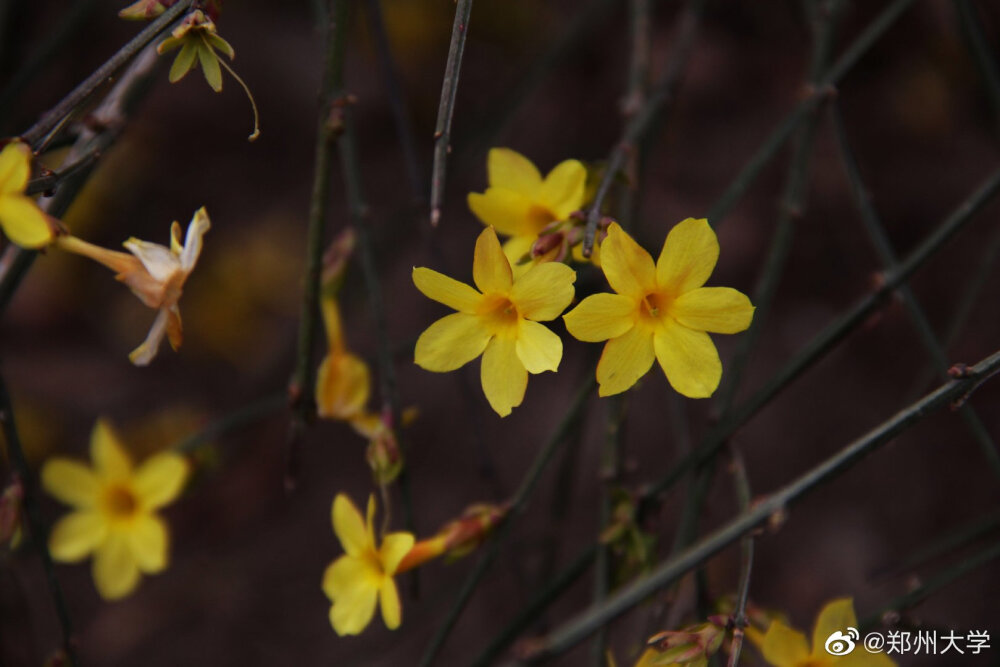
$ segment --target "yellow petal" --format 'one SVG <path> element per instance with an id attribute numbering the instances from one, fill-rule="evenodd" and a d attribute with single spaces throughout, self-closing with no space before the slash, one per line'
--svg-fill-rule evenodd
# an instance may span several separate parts
<path id="1" fill-rule="evenodd" d="M 705 398 L 711 396 L 718 386 L 723 369 L 716 348 L 707 333 L 693 330 L 668 320 L 656 330 L 654 338 L 656 356 L 671 386 L 679 393 L 690 398 Z"/>
<path id="2" fill-rule="evenodd" d="M 668 234 L 657 262 L 656 269 L 657 281 L 661 288 L 669 288 L 673 293 L 678 294 L 700 287 L 707 281 L 713 271 L 719 255 L 719 246 L 717 236 L 705 219 L 688 218 L 674 226 Z"/>
<path id="3" fill-rule="evenodd" d="M 397 629 L 401 623 L 401 605 L 397 587 L 394 581 L 391 577 L 386 577 L 383 581 L 379 590 L 381 611 L 383 620 L 387 628 L 391 630 Z"/>
<path id="4" fill-rule="evenodd" d="M 599 385 L 599 396 L 608 396 L 620 393 L 630 388 L 650 370 L 654 359 L 653 334 L 648 328 L 634 326 L 623 334 L 610 340 L 606 343 L 597 367 L 596 375 Z"/>
<path id="5" fill-rule="evenodd" d="M 169 538 L 166 526 L 160 517 L 152 514 L 141 514 L 135 518 L 128 529 L 129 546 L 135 561 L 140 571 L 146 573 L 154 573 L 163 571 L 167 566 L 168 560 Z"/>
<path id="6" fill-rule="evenodd" d="M 794 667 L 807 661 L 809 657 L 809 649 L 804 635 L 790 628 L 779 621 L 773 621 L 765 636 L 762 651 L 765 660 L 775 667 Z"/>
<path id="7" fill-rule="evenodd" d="M 140 572 L 130 546 L 127 533 L 112 530 L 102 545 L 97 548 L 93 564 L 93 576 L 98 593 L 104 598 L 110 600 L 122 598 L 132 592 L 138 584 L 140 577 Z"/>
<path id="8" fill-rule="evenodd" d="M 823 607 L 817 618 L 812 637 L 813 645 L 812 655 L 819 657 L 830 656 L 825 649 L 825 642 L 833 633 L 838 631 L 846 633 L 848 628 L 858 628 L 857 619 L 853 607 L 853 602 L 851 598 L 842 598 L 831 601 Z"/>
<path id="9" fill-rule="evenodd" d="M 206 42 L 202 41 L 197 48 L 198 58 L 206 81 L 215 92 L 221 92 L 223 86 L 221 70 L 218 60 L 218 57 Z"/>
<path id="10" fill-rule="evenodd" d="M 322 581 L 322 589 L 328 598 L 332 601 L 355 598 L 364 593 L 364 589 L 372 588 L 372 573 L 364 560 L 345 555 L 332 562 L 325 570 Z"/>
<path id="11" fill-rule="evenodd" d="M 368 541 L 367 546 L 373 551 L 375 547 L 375 542 L 374 519 L 376 511 L 375 493 L 370 493 L 368 501 L 366 515 L 366 537 Z"/>
<path id="12" fill-rule="evenodd" d="M 557 371 L 561 359 L 563 348 L 560 337 L 540 323 L 528 320 L 520 320 L 515 350 L 518 357 L 528 372 L 535 374 L 547 371 Z"/>
<path id="13" fill-rule="evenodd" d="M 529 255 L 534 243 L 537 239 L 537 235 L 532 234 L 530 235 L 524 235 L 514 236 L 507 240 L 503 245 L 503 250 L 511 265 L 513 274 L 516 281 L 535 265 L 535 260 Z"/>
<path id="14" fill-rule="evenodd" d="M 91 553 L 97 546 L 103 542 L 107 534 L 108 524 L 102 515 L 95 511 L 82 511 L 71 513 L 59 520 L 54 526 L 49 537 L 49 549 L 53 558 L 58 561 L 67 562 L 73 562 L 81 560 Z"/>
<path id="15" fill-rule="evenodd" d="M 41 473 L 42 484 L 47 492 L 65 504 L 80 508 L 90 508 L 96 505 L 100 489 L 99 483 L 93 472 L 87 467 L 77 462 L 61 458 L 55 458 L 46 462 Z"/>
<path id="16" fill-rule="evenodd" d="M 190 71 L 194 64 L 198 54 L 198 49 L 195 43 L 189 40 L 185 40 L 183 46 L 175 58 L 169 71 L 168 78 L 171 83 L 175 83 L 184 77 Z"/>
<path id="17" fill-rule="evenodd" d="M 548 262 L 534 265 L 514 282 L 509 297 L 524 318 L 537 321 L 548 321 L 557 318 L 573 299 L 576 272 L 568 266 L 560 262 Z"/>
<path id="18" fill-rule="evenodd" d="M 755 308 L 746 295 L 732 288 L 720 287 L 701 287 L 681 294 L 670 307 L 670 315 L 683 325 L 692 329 L 716 333 L 731 334 L 746 330 L 750 326 Z"/>
<path id="19" fill-rule="evenodd" d="M 336 633 L 341 636 L 348 635 L 357 635 L 365 629 L 373 618 L 378 597 L 378 587 L 366 587 L 359 590 L 357 595 L 352 597 L 338 598 L 331 609 L 329 619 Z"/>
<path id="20" fill-rule="evenodd" d="M 492 408 L 502 417 L 509 415 L 513 407 L 520 405 L 525 394 L 528 377 L 527 371 L 516 353 L 516 342 L 511 338 L 498 336 L 493 338 L 484 350 L 481 368 L 481 382 L 486 397 Z"/>
<path id="21" fill-rule="evenodd" d="M 617 294 L 602 293 L 588 296 L 575 308 L 563 317 L 568 332 L 579 340 L 587 342 L 599 342 L 622 335 L 635 325 L 637 314 L 637 304 L 631 299 Z"/>
<path id="22" fill-rule="evenodd" d="M 143 509 L 154 510 L 170 503 L 180 494 L 188 477 L 190 469 L 187 460 L 174 452 L 163 452 L 150 457 L 138 467 L 133 478 L 132 487 Z"/>
<path id="23" fill-rule="evenodd" d="M 119 438 L 109 423 L 103 419 L 99 419 L 95 424 L 90 441 L 90 448 L 91 458 L 98 476 L 107 480 L 121 480 L 129 478 L 132 473 L 132 463 Z"/>
<path id="24" fill-rule="evenodd" d="M 14 194 L 0 195 L 0 226 L 7 237 L 15 244 L 24 248 L 36 249 L 48 245 L 54 238 L 53 230 L 46 216 L 31 198 Z"/>
<path id="25" fill-rule="evenodd" d="M 510 264 L 503 252 L 493 227 L 487 227 L 479 236 L 476 243 L 474 253 L 473 273 L 474 283 L 482 293 L 495 292 L 508 293 L 512 285 L 512 274 Z"/>
<path id="26" fill-rule="evenodd" d="M 23 193 L 26 188 L 30 175 L 30 164 L 32 153 L 28 145 L 18 140 L 7 144 L 0 153 L 0 195 L 17 194 Z"/>
<path id="27" fill-rule="evenodd" d="M 489 151 L 487 165 L 489 186 L 503 188 L 534 198 L 542 184 L 542 178 L 538 170 L 532 162 L 519 153 L 507 148 L 494 148 Z"/>
<path id="28" fill-rule="evenodd" d="M 332 508 L 332 519 L 334 530 L 346 554 L 352 557 L 360 557 L 369 542 L 369 536 L 366 531 L 364 520 L 357 508 L 346 494 L 340 493 L 335 498 Z"/>
<path id="29" fill-rule="evenodd" d="M 359 358 L 349 353 L 329 354 L 323 361 L 318 369 L 316 387 L 317 414 L 322 418 L 335 419 L 349 419 L 363 410 L 370 396 L 370 371 L 367 365 Z"/>
<path id="30" fill-rule="evenodd" d="M 651 256 L 643 249 L 616 223 L 612 223 L 609 228 L 608 235 L 602 245 L 601 267 L 611 287 L 618 293 L 638 300 L 655 289 L 656 271 Z"/>
<path id="31" fill-rule="evenodd" d="M 473 214 L 486 225 L 492 226 L 501 234 L 510 236 L 525 235 L 536 235 L 537 231 L 532 223 L 530 213 L 532 204 L 531 200 L 522 194 L 503 188 L 492 187 L 487 189 L 485 193 L 470 193 L 467 198 L 468 205 Z"/>
<path id="32" fill-rule="evenodd" d="M 331 352 L 338 352 L 345 350 L 345 343 L 343 333 L 343 329 L 338 300 L 332 297 L 324 296 L 320 302 L 323 321 L 328 343 L 328 347 Z"/>
<path id="33" fill-rule="evenodd" d="M 164 309 L 166 312 L 166 335 L 172 349 L 176 352 L 180 347 L 183 340 L 183 330 L 182 321 L 179 309 L 176 305 Z"/>
<path id="34" fill-rule="evenodd" d="M 492 335 L 478 316 L 461 313 L 454 313 L 436 321 L 421 334 L 417 341 L 415 349 L 415 363 L 426 370 L 437 372 L 444 372 L 457 369 L 482 354 Z"/>
<path id="35" fill-rule="evenodd" d="M 385 573 L 390 576 L 394 574 L 400 562 L 414 546 L 415 538 L 411 533 L 399 532 L 386 535 L 383 539 L 379 552 L 382 568 Z"/>
<path id="36" fill-rule="evenodd" d="M 565 220 L 572 213 L 582 207 L 587 174 L 584 165 L 576 160 L 566 160 L 552 169 L 546 177 L 541 187 L 539 198 L 544 205 L 553 212 L 558 220 Z"/>
<path id="37" fill-rule="evenodd" d="M 418 267 L 413 269 L 413 282 L 422 293 L 429 298 L 464 313 L 474 313 L 483 296 L 469 285 L 460 282 L 440 273 L 427 268 Z"/>

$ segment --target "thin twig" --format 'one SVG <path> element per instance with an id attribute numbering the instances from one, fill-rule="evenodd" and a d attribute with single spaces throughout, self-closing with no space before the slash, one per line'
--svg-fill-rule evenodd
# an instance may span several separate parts
<path id="1" fill-rule="evenodd" d="M 762 170 L 790 136 L 799 123 L 807 117 L 813 107 L 819 104 L 840 81 L 916 0 L 896 0 L 878 15 L 841 55 L 812 90 L 781 120 L 776 128 L 730 184 L 724 193 L 709 209 L 707 217 L 713 227 L 719 227 L 731 209 L 747 190 Z"/>
<path id="2" fill-rule="evenodd" d="M 996 510 L 986 515 L 979 517 L 937 538 L 929 544 L 913 551 L 901 562 L 894 563 L 888 568 L 874 574 L 875 577 L 898 576 L 902 573 L 920 566 L 945 554 L 952 553 L 979 539 L 1000 527 L 1000 510 Z"/>
<path id="3" fill-rule="evenodd" d="M 754 535 L 748 534 L 741 540 L 741 569 L 735 609 L 732 615 L 733 635 L 729 658 L 728 667 L 737 667 L 740 656 L 747 622 L 745 613 L 749 595 L 750 581 L 754 556 Z M 730 443 L 730 451 L 734 485 L 741 514 L 749 510 L 752 495 L 743 457 L 736 446 Z"/>
<path id="4" fill-rule="evenodd" d="M 542 474 L 577 420 L 585 415 L 584 407 L 594 388 L 596 381 L 592 372 L 577 393 L 548 440 L 539 452 L 521 482 L 510 503 L 510 509 L 502 524 L 483 548 L 483 552 L 472 571 L 465 580 L 453 605 L 420 660 L 420 667 L 429 667 L 444 644 L 468 601 L 486 572 L 495 560 L 515 521 L 523 512 Z"/>
<path id="5" fill-rule="evenodd" d="M 220 437 L 266 418 L 278 412 L 287 407 L 287 393 L 283 392 L 275 395 L 268 396 L 250 403 L 227 414 L 213 421 L 197 432 L 173 445 L 173 449 L 181 453 L 190 454 Z"/>
<path id="6" fill-rule="evenodd" d="M 627 123 L 621 136 L 608 157 L 605 170 L 588 213 L 582 248 L 585 257 L 591 257 L 598 225 L 602 216 L 601 209 L 617 174 L 625 164 L 628 157 L 661 115 L 672 105 L 694 44 L 705 2 L 701 0 L 689 0 L 680 18 L 665 70 L 662 78 L 635 116 Z"/>
<path id="7" fill-rule="evenodd" d="M 30 529 L 32 540 L 39 554 L 50 590 L 62 633 L 62 646 L 71 667 L 78 664 L 74 645 L 72 624 L 65 596 L 56 575 L 53 561 L 48 548 L 48 533 L 39 508 L 36 485 L 22 448 L 11 401 L 4 379 L 0 375 L 0 422 L 9 454 L 23 486 L 23 505 Z"/>
<path id="8" fill-rule="evenodd" d="M 984 33 L 975 8 L 970 0 L 952 0 L 957 13 L 961 30 L 964 34 L 965 39 L 961 40 L 969 50 L 984 81 L 987 97 L 991 110 L 996 131 L 1000 131 L 1000 68 L 997 64 L 996 57 L 991 51 L 988 41 Z"/>
<path id="9" fill-rule="evenodd" d="M 430 208 L 430 223 L 435 227 L 440 220 L 445 178 L 447 157 L 450 152 L 450 134 L 462 60 L 472 7 L 472 0 L 457 0 L 455 16 L 442 87 L 440 102 L 434 137 L 435 142 L 431 181 Z"/>
<path id="10" fill-rule="evenodd" d="M 425 178 L 421 168 L 409 109 L 406 98 L 400 86 L 398 70 L 386 32 L 381 7 L 380 0 L 366 0 L 365 5 L 369 27 L 373 36 L 382 84 L 388 98 L 403 156 L 415 206 L 422 207 L 426 201 Z"/>
<path id="11" fill-rule="evenodd" d="M 180 0 L 116 52 L 113 56 L 75 88 L 55 106 L 41 117 L 38 122 L 21 135 L 22 139 L 31 145 L 35 151 L 41 150 L 47 137 L 71 114 L 90 97 L 92 93 L 109 79 L 134 56 L 144 49 L 153 39 L 168 27 L 185 11 L 190 7 L 192 0 Z"/>
<path id="12" fill-rule="evenodd" d="M 1000 370 L 1000 350 L 969 369 L 969 376 L 946 383 L 920 400 L 899 411 L 892 417 L 777 491 L 772 493 L 680 554 L 662 563 L 653 570 L 615 593 L 599 605 L 594 606 L 558 627 L 543 640 L 538 641 L 526 662 L 532 664 L 561 653 L 576 645 L 610 620 L 624 613 L 656 591 L 673 582 L 775 516 L 783 516 L 790 505 L 821 485 L 847 471 L 865 457 L 926 416 L 975 388 L 979 380 Z"/>
<path id="13" fill-rule="evenodd" d="M 894 270 L 883 273 L 880 286 L 860 299 L 847 311 L 822 330 L 747 400 L 733 409 L 730 417 L 711 431 L 692 455 L 686 457 L 673 469 L 643 492 L 643 497 L 649 499 L 663 492 L 690 470 L 713 457 L 731 435 L 751 418 L 775 396 L 831 350 L 885 302 L 887 296 L 904 282 L 975 216 L 1000 190 L 1000 168 L 989 176 L 980 187 L 965 200 Z"/>
<path id="14" fill-rule="evenodd" d="M 859 166 L 850 145 L 843 119 L 837 108 L 833 106 L 831 113 L 842 163 L 848 178 L 853 196 L 861 214 L 864 225 L 886 271 L 892 271 L 897 267 L 898 261 L 887 234 L 862 180 Z M 950 362 L 917 298 L 908 285 L 901 285 L 898 292 L 920 337 L 928 356 L 941 378 L 947 377 Z M 981 449 L 988 463 L 996 475 L 1000 476 L 1000 454 L 994 441 L 976 411 L 967 403 L 961 406 L 960 413 L 970 433 Z"/>
<path id="15" fill-rule="evenodd" d="M 315 392 L 316 371 L 313 350 L 318 327 L 320 286 L 325 233 L 328 214 L 332 162 L 337 140 L 343 130 L 342 113 L 347 101 L 338 96 L 343 87 L 343 70 L 346 38 L 347 0 L 336 0 L 326 28 L 326 48 L 323 79 L 321 86 L 314 159 L 314 174 L 310 204 L 307 238 L 306 272 L 301 305 L 296 367 L 289 391 L 292 413 L 288 442 L 285 484 L 288 489 L 295 487 L 298 470 L 299 449 L 307 426 L 314 418 L 316 413 Z"/>
<path id="16" fill-rule="evenodd" d="M 880 612 L 862 620 L 861 625 L 862 630 L 878 626 L 887 615 L 894 615 L 914 607 L 934 593 L 965 575 L 986 564 L 1000 558 L 1000 543 L 996 543 L 953 566 L 937 574 L 913 590 L 889 602 Z"/>

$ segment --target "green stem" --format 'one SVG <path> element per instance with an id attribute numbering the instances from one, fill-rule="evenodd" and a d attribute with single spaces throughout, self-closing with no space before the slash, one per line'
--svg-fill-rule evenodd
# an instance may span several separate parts
<path id="1" fill-rule="evenodd" d="M 220 437 L 231 432 L 247 426 L 279 412 L 287 406 L 287 392 L 277 394 L 265 397 L 233 411 L 212 422 L 197 432 L 174 445 L 173 449 L 184 454 L 190 454 Z"/>
<path id="2" fill-rule="evenodd" d="M 72 624 L 65 596 L 56 575 L 53 561 L 47 543 L 48 533 L 39 508 L 36 485 L 30 468 L 24 455 L 15 421 L 14 412 L 6 384 L 0 375 L 0 423 L 11 459 L 23 486 L 23 504 L 33 542 L 39 554 L 51 593 L 62 633 L 62 646 L 70 666 L 78 665 L 73 642 Z"/>
<path id="3" fill-rule="evenodd" d="M 703 539 L 618 591 L 601 604 L 594 606 L 558 627 L 543 640 L 525 661 L 531 665 L 570 649 L 610 620 L 624 613 L 658 590 L 672 583 L 773 517 L 785 516 L 790 505 L 822 484 L 844 473 L 865 457 L 932 412 L 958 400 L 965 400 L 969 394 L 1000 370 L 1000 350 L 969 369 L 965 376 L 947 383 L 918 401 L 903 409 L 871 431 L 847 445 L 834 455 L 777 491 L 767 496 Z"/>
<path id="4" fill-rule="evenodd" d="M 924 564 L 945 554 L 952 553 L 1000 527 L 1000 511 L 995 511 L 984 516 L 980 517 L 936 539 L 930 544 L 914 551 L 900 563 L 892 565 L 890 573 L 884 571 L 875 576 L 897 575 Z"/>
<path id="5" fill-rule="evenodd" d="M 55 106 L 41 117 L 38 122 L 21 135 L 22 139 L 31 145 L 35 151 L 41 150 L 47 138 L 72 113 L 89 98 L 92 93 L 109 79 L 134 56 L 149 44 L 158 35 L 167 28 L 186 10 L 190 7 L 192 0 L 182 0 L 166 11 L 114 54 L 111 58 L 76 87 Z"/>
<path id="6" fill-rule="evenodd" d="M 1000 130 L 1000 68 L 997 64 L 996 58 L 992 52 L 973 3 L 969 0 L 952 0 L 957 14 L 961 30 L 965 37 L 962 41 L 969 50 L 984 81 L 987 97 L 997 130 Z"/>
<path id="7" fill-rule="evenodd" d="M 577 420 L 585 415 L 584 407 L 597 382 L 591 374 L 577 393 L 550 437 L 538 454 L 522 480 L 510 503 L 510 509 L 502 524 L 497 530 L 462 586 L 456 599 L 443 622 L 422 657 L 419 667 L 429 667 L 444 644 L 467 603 L 481 580 L 498 555 L 501 546 L 505 541 L 516 518 L 522 514 L 542 474 Z"/>
<path id="8" fill-rule="evenodd" d="M 472 8 L 473 0 L 458 0 L 456 8 L 448 55 L 444 75 L 434 137 L 434 152 L 431 181 L 430 208 L 431 206 L 430 220 L 432 225 L 436 226 L 440 219 L 446 171 L 447 157 L 450 151 L 450 135 L 461 66 Z"/>
<path id="9" fill-rule="evenodd" d="M 869 236 L 887 272 L 892 271 L 898 266 L 898 261 L 886 232 L 862 180 L 859 167 L 849 142 L 843 118 L 835 106 L 831 112 L 841 158 L 857 205 Z M 940 377 L 946 377 L 951 364 L 928 319 L 909 285 L 901 285 L 898 291 L 928 355 Z M 1000 452 L 981 419 L 971 405 L 965 404 L 960 409 L 961 416 L 971 434 L 981 449 L 988 463 L 996 475 L 1000 478 Z"/>
<path id="10" fill-rule="evenodd" d="M 728 667 L 737 667 L 745 634 L 744 629 L 747 624 L 746 611 L 749 595 L 750 581 L 754 557 L 754 535 L 748 534 L 741 540 L 741 567 L 736 604 L 732 616 L 733 632 Z M 737 447 L 730 442 L 730 450 L 732 461 L 733 482 L 736 492 L 740 513 L 749 511 L 752 494 L 744 461 Z"/>

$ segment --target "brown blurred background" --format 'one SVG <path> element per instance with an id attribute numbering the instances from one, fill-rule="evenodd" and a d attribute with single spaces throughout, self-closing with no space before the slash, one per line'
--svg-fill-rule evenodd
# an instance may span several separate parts
<path id="1" fill-rule="evenodd" d="M 154 316 L 99 266 L 56 251 L 39 258 L 0 325 L 0 353 L 33 464 L 54 453 L 84 457 L 89 429 L 100 414 L 120 424 L 137 456 L 168 445 L 232 410 L 284 389 L 293 368 L 322 48 L 310 2 L 228 2 L 218 28 L 236 50 L 235 64 L 260 106 L 262 136 L 249 144 L 250 109 L 234 80 L 214 95 L 198 72 L 170 86 L 165 69 L 124 135 L 64 219 L 76 234 L 111 248 L 133 235 L 163 243 L 172 220 L 186 221 L 205 204 L 214 224 L 181 303 L 187 337 L 179 354 L 164 347 L 150 369 L 133 368 L 126 355 L 144 336 Z M 478 387 L 478 361 L 455 374 L 427 374 L 412 363 L 412 341 L 446 310 L 421 296 L 410 282 L 411 266 L 423 264 L 468 281 L 474 240 L 482 227 L 465 206 L 465 193 L 485 188 L 485 150 L 491 145 L 514 147 L 546 171 L 564 158 L 602 161 L 619 137 L 629 44 L 624 3 L 613 3 L 492 139 L 482 134 L 512 101 L 511 93 L 586 3 L 479 0 L 474 7 L 459 91 L 442 223 L 432 233 L 413 196 L 360 2 L 351 25 L 348 82 L 354 96 L 362 166 L 403 403 L 419 407 L 420 419 L 405 432 L 418 531 L 425 536 L 473 502 L 502 500 L 512 492 L 587 373 L 598 348 L 567 338 L 560 373 L 532 376 L 524 404 L 502 421 L 490 410 Z M 287 418 L 283 413 L 219 440 L 199 480 L 167 513 L 172 529 L 172 566 L 122 602 L 103 603 L 94 590 L 88 565 L 56 566 L 66 590 L 84 665 L 415 665 L 476 558 L 423 568 L 419 600 L 404 593 L 404 626 L 390 634 L 377 618 L 361 638 L 338 638 L 330 628 L 319 578 L 340 549 L 328 519 L 334 493 L 345 491 L 360 503 L 372 489 L 362 440 L 341 424 L 319 423 L 307 435 L 298 490 L 287 496 L 282 487 Z M 851 595 L 862 618 L 938 570 L 999 538 L 996 530 L 973 547 L 898 576 L 875 576 L 949 530 L 997 510 L 1000 486 L 962 422 L 945 410 L 795 506 L 781 530 L 759 539 L 750 597 L 760 605 L 782 609 L 807 633 L 826 600 Z M 844 79 L 837 96 L 875 204 L 900 255 L 913 248 L 1000 163 L 1000 127 L 950 1 L 922 0 L 913 7 Z M 811 28 L 798 3 L 741 1 L 710 1 L 676 105 L 651 141 L 641 186 L 640 241 L 655 250 L 674 222 L 703 215 L 803 91 Z M 754 418 L 737 436 L 755 493 L 774 491 L 925 392 L 927 358 L 901 303 L 894 300 Z M 828 119 L 822 120 L 809 175 L 808 204 L 796 232 L 790 261 L 738 396 L 745 398 L 839 313 L 872 288 L 880 266 L 851 199 Z M 549 577 L 596 537 L 605 402 L 593 398 L 579 434 L 552 464 L 497 562 L 466 609 L 437 664 L 466 665 Z M 416 134 L 423 178 L 429 174 L 432 136 L 454 7 L 450 0 L 383 0 L 382 7 Z M 85 16 L 4 115 L 0 135 L 18 134 L 139 29 L 115 17 L 123 2 L 87 2 Z M 0 568 L 0 664 L 38 665 L 58 644 L 58 626 L 37 556 L 21 548 Z M 720 229 L 722 257 L 711 282 L 751 293 L 766 255 L 789 158 L 787 149 L 769 166 Z M 999 204 L 991 203 L 913 279 L 912 286 L 940 336 L 998 228 Z M 681 449 L 664 409 L 671 390 L 657 368 L 627 398 L 627 482 L 634 486 L 654 480 L 678 460 Z M 1000 632 L 1000 573 L 994 562 L 940 591 L 909 615 L 930 628 Z M 8 2 L 0 43 L 0 88 L 44 42 L 74 2 Z M 991 271 L 971 317 L 948 354 L 953 361 L 975 362 L 1000 348 L 1000 272 Z M 374 327 L 359 266 L 353 264 L 343 291 L 348 341 L 375 367 Z M 662 71 L 681 2 L 653 2 L 653 76 Z M 720 465 L 699 530 L 708 531 L 737 512 L 728 473 Z M 588 605 L 594 577 L 590 572 L 531 629 L 540 634 Z M 612 642 L 621 664 L 630 664 L 650 611 L 644 606 L 613 625 Z M 735 545 L 708 563 L 710 592 L 717 597 L 734 592 L 740 563 Z M 885 3 L 848 2 L 834 42 L 838 54 Z M 649 525 L 665 558 L 684 503 L 678 486 Z M 1000 436 L 1000 386 L 991 382 L 971 400 L 993 436 Z M 1000 6 L 973 1 L 996 62 L 1000 51 Z M 710 401 L 682 402 L 694 443 L 712 423 Z M 349 224 L 338 171 L 334 180 L 331 229 Z M 979 659 L 899 660 L 900 664 L 999 664 L 996 646 Z M 715 337 L 728 369 L 737 337 Z M 51 523 L 65 510 L 46 497 L 42 508 Z M 576 665 L 588 659 L 584 645 L 557 664 Z"/>

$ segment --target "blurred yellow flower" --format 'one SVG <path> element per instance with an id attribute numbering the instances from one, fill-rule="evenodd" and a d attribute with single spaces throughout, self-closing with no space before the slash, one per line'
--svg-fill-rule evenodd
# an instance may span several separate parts
<path id="1" fill-rule="evenodd" d="M 364 410 L 370 394 L 370 371 L 364 361 L 346 349 L 338 303 L 335 297 L 325 296 L 321 300 L 321 308 L 328 342 L 329 352 L 321 363 L 317 373 L 316 388 L 317 414 L 322 418 L 348 420 L 360 415 Z"/>
<path id="2" fill-rule="evenodd" d="M 516 269 L 523 257 L 529 253 L 540 232 L 551 223 L 564 220 L 583 206 L 587 174 L 585 166 L 577 160 L 566 160 L 556 166 L 543 178 L 533 163 L 521 154 L 506 148 L 494 148 L 489 151 L 487 164 L 489 188 L 483 193 L 470 193 L 467 199 L 470 209 L 486 225 L 494 227 L 497 232 L 510 237 L 504 244 L 504 252 Z"/>
<path id="3" fill-rule="evenodd" d="M 703 286 L 714 268 L 719 252 L 717 237 L 706 220 L 689 218 L 676 225 L 669 233 L 655 266 L 651 257 L 616 223 L 612 223 L 601 247 L 601 265 L 609 284 L 618 294 L 603 293 L 589 296 L 564 317 L 568 331 L 579 340 L 590 342 L 607 341 L 597 368 L 600 396 L 609 396 L 627 390 L 649 371 L 655 356 L 674 390 L 690 398 L 709 397 L 719 385 L 722 369 L 718 353 L 708 333 L 734 333 L 747 329 L 755 309 L 745 295 L 731 288 Z"/>
<path id="4" fill-rule="evenodd" d="M 478 237 L 474 252 L 473 278 L 478 290 L 427 268 L 414 268 L 413 279 L 418 289 L 428 297 L 458 311 L 437 321 L 421 334 L 415 347 L 415 362 L 424 369 L 436 372 L 452 371 L 482 355 L 481 380 L 486 399 L 500 416 L 506 416 L 523 401 L 529 374 L 557 370 L 562 354 L 562 340 L 539 322 L 555 319 L 572 302 L 576 272 L 561 263 L 536 264 L 516 279 L 492 227 L 488 227 Z"/>
<path id="5" fill-rule="evenodd" d="M 390 630 L 398 628 L 401 622 L 401 607 L 398 591 L 393 578 L 401 561 L 414 545 L 414 535 L 404 532 L 392 533 L 384 536 L 381 545 L 377 546 L 373 524 L 375 511 L 375 498 L 369 497 L 366 521 L 348 496 L 341 493 L 336 496 L 332 508 L 332 518 L 334 530 L 346 553 L 329 565 L 323 576 L 322 589 L 332 603 L 329 618 L 332 626 L 338 635 L 356 635 L 365 629 L 374 615 L 376 604 L 380 602 L 383 621 Z"/>
<path id="6" fill-rule="evenodd" d="M 116 599 L 127 595 L 135 589 L 142 573 L 150 574 L 163 571 L 168 565 L 169 538 L 167 526 L 156 511 L 173 501 L 180 493 L 189 473 L 188 464 L 183 457 L 170 451 L 155 455 L 136 468 L 113 431 L 105 421 L 99 420 L 93 429 L 90 446 L 93 469 L 70 459 L 54 458 L 44 464 L 41 475 L 43 486 L 51 495 L 75 509 L 55 524 L 49 539 L 49 548 L 55 560 L 74 563 L 94 553 L 93 576 L 97 590 L 105 599 Z"/>
<path id="7" fill-rule="evenodd" d="M 792 629 L 780 621 L 773 621 L 763 639 L 761 649 L 764 658 L 768 663 L 777 667 L 894 667 L 896 663 L 882 653 L 871 653 L 860 644 L 844 655 L 836 656 L 827 651 L 826 643 L 834 633 L 846 633 L 849 627 L 857 629 L 858 625 L 851 598 L 844 598 L 830 601 L 820 612 L 813 631 L 811 652 L 805 635 Z"/>
<path id="8" fill-rule="evenodd" d="M 137 366 L 147 366 L 156 355 L 162 340 L 166 336 L 175 350 L 179 348 L 183 339 L 181 318 L 178 304 L 184 284 L 199 258 L 202 246 L 202 238 L 212 225 L 203 206 L 193 216 L 182 245 L 180 224 L 175 221 L 171 227 L 171 248 L 133 238 L 123 244 L 132 254 L 102 248 L 72 236 L 58 237 L 57 244 L 63 249 L 92 259 L 117 272 L 116 279 L 126 284 L 144 304 L 159 311 L 145 341 L 130 354 L 130 360 Z"/>
<path id="9" fill-rule="evenodd" d="M 38 206 L 33 199 L 24 194 L 30 175 L 31 150 L 24 142 L 14 141 L 7 144 L 0 153 L 0 227 L 11 242 L 22 247 L 34 249 L 43 247 L 51 243 L 54 237 L 54 227 L 49 218 Z"/>

